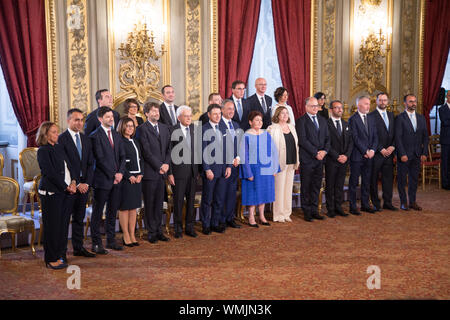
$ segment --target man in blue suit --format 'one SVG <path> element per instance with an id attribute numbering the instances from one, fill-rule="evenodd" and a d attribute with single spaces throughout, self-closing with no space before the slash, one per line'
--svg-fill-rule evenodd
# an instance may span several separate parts
<path id="1" fill-rule="evenodd" d="M 240 125 L 241 129 L 245 131 L 249 129 L 250 127 L 248 119 L 249 114 L 251 110 L 246 100 L 243 99 L 245 94 L 245 82 L 237 80 L 232 83 L 232 95 L 229 99 L 233 100 L 235 105 L 235 113 L 233 119 L 236 122 Z"/>
<path id="2" fill-rule="evenodd" d="M 442 188 L 450 191 L 450 89 L 446 96 L 447 101 L 439 107 L 439 116 L 441 123 L 440 133 L 441 155 L 441 174 Z"/>
<path id="3" fill-rule="evenodd" d="M 105 204 L 107 205 L 106 212 L 106 222 L 107 248 L 115 250 L 123 250 L 122 246 L 116 243 L 115 238 L 116 215 L 119 208 L 121 196 L 121 183 L 125 170 L 126 156 L 122 141 L 122 136 L 113 129 L 114 119 L 114 115 L 111 108 L 107 107 L 99 107 L 97 115 L 98 119 L 101 124 L 97 129 L 92 132 L 90 136 L 95 163 L 94 180 L 93 178 L 94 193 L 93 198 L 94 200 L 91 221 L 91 232 L 93 251 L 98 254 L 106 254 L 107 252 L 103 247 L 100 232 L 100 225 Z"/>
<path id="4" fill-rule="evenodd" d="M 226 162 L 228 165 L 232 164 L 231 169 L 231 176 L 227 179 L 222 179 L 221 183 L 223 183 L 225 192 L 223 210 L 220 223 L 222 228 L 227 227 L 236 228 L 240 228 L 241 226 L 237 224 L 234 220 L 236 213 L 236 197 L 239 172 L 240 157 L 238 155 L 238 143 L 239 143 L 242 131 L 238 123 L 232 120 L 234 113 L 234 104 L 232 100 L 227 99 L 223 102 L 222 113 L 222 119 L 219 121 L 222 127 L 226 126 L 225 145 L 225 150 Z"/>
<path id="5" fill-rule="evenodd" d="M 416 194 L 421 162 L 426 161 L 428 153 L 428 132 L 425 117 L 415 112 L 417 105 L 417 98 L 412 94 L 407 94 L 404 98 L 405 111 L 397 116 L 395 122 L 395 140 L 397 149 L 398 169 L 398 190 L 401 203 L 401 209 L 407 211 L 411 209 L 419 211 L 423 209 L 416 203 Z M 405 189 L 408 176 L 408 188 L 409 208 Z"/>
<path id="6" fill-rule="evenodd" d="M 214 104 L 208 106 L 208 110 L 209 122 L 202 126 L 203 143 L 202 148 L 202 165 L 203 169 L 202 178 L 202 198 L 200 211 L 203 229 L 202 234 L 209 235 L 211 231 L 223 233 L 226 229 L 219 223 L 222 215 L 225 192 L 223 179 L 228 179 L 231 175 L 231 165 L 226 164 L 224 160 L 226 158 L 223 146 L 225 142 L 227 128 L 224 124 L 220 122 L 221 118 L 221 106 Z"/>
<path id="7" fill-rule="evenodd" d="M 356 100 L 358 111 L 349 118 L 349 125 L 352 135 L 354 145 L 351 156 L 350 165 L 351 170 L 349 184 L 349 191 L 350 213 L 354 215 L 360 215 L 356 202 L 356 190 L 359 183 L 359 178 L 361 175 L 361 210 L 370 213 L 376 213 L 370 206 L 369 201 L 369 193 L 372 168 L 374 155 L 378 145 L 378 139 L 374 117 L 368 117 L 370 106 L 370 98 L 367 96 L 360 96 Z"/>
<path id="8" fill-rule="evenodd" d="M 317 99 L 313 97 L 308 97 L 305 102 L 306 113 L 295 122 L 299 145 L 300 172 L 301 186 L 301 204 L 304 214 L 304 220 L 310 222 L 314 219 L 322 220 L 325 218 L 319 215 L 318 210 L 318 202 L 320 190 L 322 184 L 324 159 L 330 148 L 330 142 L 328 126 L 326 119 L 317 115 L 319 106 Z"/>

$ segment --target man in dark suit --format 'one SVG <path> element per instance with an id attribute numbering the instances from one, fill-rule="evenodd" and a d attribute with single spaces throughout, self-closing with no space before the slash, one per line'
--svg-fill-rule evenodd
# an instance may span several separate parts
<path id="1" fill-rule="evenodd" d="M 398 115 L 395 120 L 395 139 L 397 151 L 398 167 L 397 173 L 398 189 L 401 205 L 401 209 L 407 211 L 411 209 L 419 211 L 423 209 L 416 203 L 416 194 L 421 162 L 426 161 L 428 154 L 428 132 L 425 117 L 415 112 L 417 105 L 417 98 L 412 94 L 408 94 L 404 98 L 405 111 Z M 405 190 L 407 177 L 408 177 L 408 188 L 409 208 Z"/>
<path id="2" fill-rule="evenodd" d="M 234 104 L 232 100 L 226 99 L 223 104 L 222 111 L 222 118 L 220 121 L 221 126 L 226 128 L 225 142 L 224 151 L 225 149 L 226 163 L 231 167 L 231 176 L 227 179 L 222 179 L 220 183 L 224 184 L 223 188 L 225 191 L 222 215 L 220 222 L 222 228 L 230 227 L 233 228 L 240 228 L 241 226 L 236 223 L 234 219 L 236 215 L 236 197 L 239 173 L 240 158 L 238 155 L 238 143 L 243 132 L 240 128 L 238 123 L 232 120 L 234 115 Z"/>
<path id="3" fill-rule="evenodd" d="M 331 112 L 327 121 L 330 138 L 330 148 L 326 157 L 325 168 L 325 173 L 326 187 L 325 192 L 326 196 L 327 216 L 334 218 L 336 215 L 345 216 L 349 215 L 342 210 L 342 205 L 344 198 L 344 185 L 346 173 L 353 146 L 353 141 L 352 136 L 346 121 L 342 119 L 343 110 L 343 106 L 342 102 L 338 100 L 334 100 L 330 104 L 329 108 Z"/>
<path id="4" fill-rule="evenodd" d="M 373 159 L 372 177 L 371 178 L 370 190 L 371 200 L 375 211 L 381 211 L 381 207 L 380 200 L 378 196 L 378 182 L 381 174 L 383 198 L 383 208 L 394 211 L 399 210 L 392 205 L 393 187 L 394 166 L 393 162 L 395 146 L 394 113 L 387 111 L 387 106 L 389 102 L 389 98 L 387 93 L 382 92 L 377 94 L 376 105 L 377 103 L 377 108 L 373 112 L 369 113 L 368 118 L 372 118 L 375 122 L 378 140 L 378 144 L 375 155 Z"/>
<path id="5" fill-rule="evenodd" d="M 247 103 L 243 98 L 245 93 L 245 83 L 239 80 L 237 80 L 232 83 L 232 96 L 229 98 L 234 101 L 235 107 L 235 114 L 233 118 L 233 121 L 237 122 L 243 131 L 245 131 L 250 128 L 248 118 L 249 112 L 250 114 L 250 109 Z"/>
<path id="6" fill-rule="evenodd" d="M 88 251 L 83 247 L 83 230 L 86 205 L 88 199 L 89 189 L 92 184 L 93 178 L 94 161 L 90 139 L 84 135 L 81 131 L 83 127 L 83 112 L 76 108 L 68 110 L 67 117 L 68 129 L 61 134 L 58 139 L 58 144 L 63 147 L 72 168 L 72 177 L 76 182 L 76 193 L 66 195 L 64 214 L 64 241 L 65 249 L 63 253 L 63 259 L 66 258 L 69 225 L 72 215 L 72 243 L 74 256 L 95 257 L 95 254 Z"/>
<path id="7" fill-rule="evenodd" d="M 170 241 L 163 233 L 161 225 L 162 221 L 165 181 L 171 160 L 170 156 L 170 128 L 166 125 L 159 122 L 160 116 L 160 106 L 154 102 L 149 102 L 144 105 L 144 113 L 148 120 L 143 124 L 137 128 L 136 137 L 140 142 L 142 147 L 142 154 L 144 161 L 144 176 L 142 182 L 144 200 L 145 216 L 145 224 L 148 231 L 148 239 L 150 243 L 156 243 L 159 241 Z"/>
<path id="8" fill-rule="evenodd" d="M 105 204 L 107 205 L 106 212 L 106 222 L 107 248 L 115 250 L 123 250 L 122 246 L 116 243 L 115 238 L 115 229 L 117 212 L 120 204 L 121 188 L 121 183 L 125 170 L 126 156 L 122 141 L 122 137 L 112 128 L 114 121 L 114 116 L 112 110 L 108 107 L 100 107 L 97 116 L 101 125 L 91 133 L 90 138 L 95 162 L 94 181 L 93 179 L 94 192 L 93 197 L 94 201 L 93 205 L 91 221 L 91 232 L 93 251 L 98 254 L 106 254 L 107 252 L 103 247 L 100 232 L 100 225 Z"/>
<path id="9" fill-rule="evenodd" d="M 251 111 L 260 111 L 263 115 L 263 124 L 262 129 L 266 129 L 272 123 L 271 118 L 271 114 L 272 98 L 265 94 L 267 87 L 267 81 L 263 78 L 256 78 L 255 83 L 256 93 L 245 100 Z"/>
<path id="10" fill-rule="evenodd" d="M 211 93 L 208 98 L 208 105 L 214 104 L 221 105 L 222 105 L 222 99 L 219 93 Z M 209 122 L 208 112 L 206 110 L 199 118 L 200 122 L 201 120 L 201 125 L 203 125 Z"/>
<path id="11" fill-rule="evenodd" d="M 441 180 L 443 189 L 450 190 L 450 89 L 446 96 L 447 100 L 444 104 L 439 107 L 439 117 L 441 122 L 440 133 L 441 155 Z"/>
<path id="12" fill-rule="evenodd" d="M 214 104 L 208 106 L 208 113 L 210 121 L 202 126 L 202 165 L 203 169 L 202 178 L 202 197 L 200 210 L 202 223 L 202 234 L 209 235 L 212 231 L 220 233 L 225 232 L 225 228 L 219 223 L 222 215 L 225 192 L 223 180 L 229 178 L 231 174 L 231 165 L 226 164 L 223 145 L 225 141 L 225 137 L 227 128 L 224 124 L 220 122 L 221 118 L 221 106 Z"/>
<path id="13" fill-rule="evenodd" d="M 97 91 L 95 95 L 98 106 L 98 108 L 92 111 L 86 118 L 84 129 L 84 133 L 87 137 L 96 129 L 101 125 L 97 117 L 97 113 L 100 107 L 107 107 L 112 108 L 113 104 L 113 98 L 110 92 L 106 89 L 102 89 Z M 119 113 L 114 110 L 112 110 L 114 118 L 113 128 L 117 128 L 118 123 L 120 119 Z"/>
<path id="14" fill-rule="evenodd" d="M 175 238 L 181 238 L 183 229 L 182 213 L 183 211 L 184 199 L 186 199 L 185 231 L 187 235 L 195 238 L 197 235 L 194 229 L 195 217 L 194 203 L 195 199 L 196 183 L 198 175 L 198 165 L 195 161 L 201 159 L 199 155 L 195 156 L 196 150 L 201 149 L 197 144 L 194 133 L 197 130 L 192 122 L 192 111 L 190 107 L 186 106 L 180 106 L 177 110 L 177 118 L 180 122 L 174 126 L 171 138 L 171 161 L 168 179 L 173 189 L 174 213 L 174 220 Z"/>
<path id="15" fill-rule="evenodd" d="M 324 217 L 319 215 L 318 210 L 318 202 L 320 190 L 322 184 L 324 159 L 330 148 L 330 142 L 327 121 L 323 118 L 317 115 L 319 106 L 317 99 L 313 97 L 308 97 L 305 102 L 306 113 L 296 121 L 296 128 L 299 144 L 300 173 L 301 185 L 301 204 L 304 214 L 304 220 L 310 222 L 314 219 L 322 220 Z"/>
<path id="16" fill-rule="evenodd" d="M 376 212 L 370 207 L 369 200 L 370 183 L 373 160 L 378 144 L 378 139 L 375 120 L 367 116 L 370 109 L 370 98 L 367 96 L 361 96 L 356 99 L 358 111 L 349 118 L 349 125 L 352 135 L 354 145 L 351 156 L 350 165 L 349 195 L 350 209 L 350 213 L 356 215 L 361 215 L 356 204 L 356 190 L 359 183 L 359 178 L 361 175 L 361 210 L 372 214 Z"/>
<path id="17" fill-rule="evenodd" d="M 160 116 L 158 121 L 163 124 L 168 125 L 166 126 L 172 127 L 177 124 L 178 121 L 176 117 L 176 111 L 178 107 L 174 104 L 175 98 L 175 93 L 174 88 L 170 85 L 165 85 L 161 91 L 164 101 L 160 106 L 159 112 Z"/>

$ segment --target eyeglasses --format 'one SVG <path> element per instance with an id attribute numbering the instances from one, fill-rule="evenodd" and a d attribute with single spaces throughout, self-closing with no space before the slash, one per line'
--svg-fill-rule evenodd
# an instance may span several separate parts
<path id="1" fill-rule="evenodd" d="M 318 108 L 321 106 L 317 105 L 309 105 L 310 107 L 314 108 Z"/>

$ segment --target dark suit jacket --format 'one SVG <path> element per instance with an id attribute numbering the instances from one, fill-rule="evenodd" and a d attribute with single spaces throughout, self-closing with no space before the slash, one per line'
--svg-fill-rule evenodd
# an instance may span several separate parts
<path id="1" fill-rule="evenodd" d="M 60 192 L 64 192 L 68 186 L 65 182 L 65 169 L 64 162 L 65 160 L 72 177 L 73 173 L 73 170 L 71 170 L 70 163 L 64 151 L 64 148 L 58 144 L 53 145 L 49 144 L 39 147 L 37 154 L 37 158 L 41 172 L 41 178 L 39 186 L 40 190 L 57 193 Z"/>
<path id="2" fill-rule="evenodd" d="M 182 161 L 181 163 L 175 164 L 173 158 L 171 158 L 171 163 L 169 173 L 170 174 L 174 175 L 175 179 L 185 179 L 188 177 L 190 172 L 195 179 L 197 177 L 199 170 L 199 165 L 195 163 L 195 152 L 199 152 L 201 148 L 196 143 L 194 133 L 195 130 L 198 130 L 193 123 L 189 127 L 191 145 L 190 150 L 189 161 L 191 162 L 186 163 Z M 184 154 L 183 151 L 189 149 L 189 147 L 183 135 L 182 135 L 180 123 L 179 123 L 173 127 L 171 139 L 171 149 L 185 147 L 174 155 L 183 159 Z M 201 159 L 201 154 L 197 154 L 197 159 Z"/>
<path id="3" fill-rule="evenodd" d="M 306 112 L 303 116 L 298 119 L 295 124 L 299 143 L 299 159 L 301 165 L 314 165 L 321 161 L 317 160 L 316 157 L 318 151 L 323 150 L 328 153 L 330 148 L 330 141 L 327 121 L 322 116 L 316 116 L 319 124 L 319 131 L 317 131 L 316 126 Z"/>
<path id="4" fill-rule="evenodd" d="M 214 130 L 209 122 L 202 126 L 203 139 L 202 144 L 202 165 L 203 171 L 210 170 L 212 171 L 215 177 L 224 176 L 226 168 L 233 166 L 230 164 L 226 164 L 226 152 L 224 152 L 226 142 L 227 128 L 223 122 L 219 122 L 219 129 L 222 135 L 220 139 L 222 140 L 215 146 L 215 150 L 212 152 L 207 152 L 206 154 L 211 156 L 214 160 L 216 150 L 222 150 L 223 157 L 219 163 L 208 163 L 207 159 L 205 158 L 204 153 L 205 148 L 211 144 L 216 142 L 216 135 L 210 136 L 208 135 L 212 132 L 208 130 Z"/>
<path id="5" fill-rule="evenodd" d="M 125 169 L 126 157 L 123 143 L 122 136 L 114 130 L 111 130 L 112 137 L 114 145 L 114 150 L 111 146 L 107 135 L 102 127 L 100 125 L 89 137 L 91 140 L 92 148 L 95 161 L 94 181 L 93 184 L 94 188 L 109 190 L 113 187 L 114 179 L 116 173 L 120 173 L 125 174 Z"/>
<path id="6" fill-rule="evenodd" d="M 160 117 L 159 122 L 164 124 L 170 127 L 173 127 L 172 121 L 170 116 L 169 112 L 168 112 L 164 102 L 160 105 Z M 174 115 L 176 119 L 176 112 L 176 111 L 178 107 L 179 106 L 174 105 Z M 179 123 L 178 119 L 175 120 L 177 120 L 177 123 Z"/>
<path id="7" fill-rule="evenodd" d="M 389 130 L 387 129 L 383 119 L 378 110 L 374 110 L 374 111 L 368 114 L 368 117 L 373 119 L 375 123 L 376 127 L 377 134 L 378 140 L 378 146 L 375 152 L 380 152 L 383 148 L 387 148 L 391 146 L 395 146 L 395 121 L 393 112 L 387 112 L 388 119 L 389 123 Z M 393 156 L 393 154 L 390 155 Z"/>
<path id="8" fill-rule="evenodd" d="M 246 99 L 241 99 L 241 102 L 243 111 L 242 116 L 242 120 L 239 119 L 239 115 L 237 110 L 237 106 L 235 104 L 235 112 L 234 116 L 232 120 L 238 123 L 240 127 L 244 132 L 250 128 L 249 121 L 248 123 L 248 118 L 250 111 L 251 111 Z M 232 95 L 229 99 L 233 101 L 233 97 Z"/>
<path id="9" fill-rule="evenodd" d="M 199 118 L 200 122 L 201 120 L 201 125 L 203 126 L 205 124 L 209 121 L 208 112 L 206 112 L 202 114 Z"/>
<path id="10" fill-rule="evenodd" d="M 122 138 L 126 159 L 125 171 L 124 175 L 124 179 L 128 179 L 133 176 L 143 175 L 144 167 L 143 159 L 142 154 L 142 149 L 138 140 L 136 139 L 132 139 L 138 151 L 136 154 L 136 149 L 134 148 L 133 143 L 126 138 L 122 136 Z"/>
<path id="11" fill-rule="evenodd" d="M 406 110 L 397 116 L 395 120 L 395 136 L 397 156 L 400 158 L 406 154 L 410 160 L 414 156 L 419 157 L 422 155 L 428 155 L 428 140 L 429 140 L 425 117 L 416 112 L 417 127 L 415 133 L 413 127 L 413 126 L 409 117 Z"/>
<path id="12" fill-rule="evenodd" d="M 439 117 L 441 122 L 440 135 L 440 142 L 441 144 L 450 145 L 450 109 L 447 104 L 447 102 L 439 107 Z"/>
<path id="13" fill-rule="evenodd" d="M 337 159 L 340 155 L 344 155 L 348 157 L 347 164 L 349 161 L 353 148 L 353 141 L 351 132 L 348 124 L 345 120 L 341 119 L 342 129 L 342 135 L 339 134 L 334 123 L 333 124 L 333 119 L 329 118 L 327 121 L 330 138 L 330 148 L 326 158 L 334 162 L 338 163 Z"/>
<path id="14" fill-rule="evenodd" d="M 232 160 L 238 156 L 239 150 L 239 143 L 238 138 L 239 138 L 237 129 L 241 129 L 239 125 L 236 121 L 232 120 L 232 125 L 235 132 L 235 135 L 233 139 L 233 150 L 230 150 L 231 142 L 227 140 L 232 138 L 232 137 L 231 133 L 228 128 L 228 126 L 225 122 L 223 117 L 220 121 L 220 124 L 225 127 L 226 131 L 226 138 L 224 148 L 226 154 L 230 153 L 229 154 L 227 162 L 228 164 L 232 164 Z"/>
<path id="15" fill-rule="evenodd" d="M 69 131 L 65 130 L 59 137 L 58 140 L 58 144 L 62 146 L 70 163 L 74 173 L 72 179 L 76 180 L 77 185 L 80 183 L 85 183 L 91 186 L 93 181 L 94 169 L 94 160 L 92 148 L 90 139 L 87 136 L 80 132 L 80 137 L 82 148 L 82 157 L 80 160 L 76 146 Z"/>
<path id="16" fill-rule="evenodd" d="M 97 129 L 100 125 L 97 115 L 98 108 L 89 113 L 89 114 L 86 118 L 85 124 L 84 127 L 84 133 L 88 138 L 92 132 Z M 120 119 L 120 115 L 117 111 L 113 110 L 114 120 L 114 128 L 117 128 Z"/>
<path id="17" fill-rule="evenodd" d="M 373 117 L 367 117 L 368 129 L 368 133 L 367 133 L 363 122 L 358 112 L 355 112 L 349 119 L 349 125 L 352 135 L 354 146 L 351 157 L 351 161 L 362 161 L 365 159 L 364 156 L 368 150 L 372 150 L 377 151 L 378 143 L 378 137 L 376 125 Z"/>
<path id="18" fill-rule="evenodd" d="M 263 127 L 261 128 L 266 129 L 272 123 L 271 118 L 271 113 L 272 99 L 269 95 L 264 95 L 264 96 L 266 103 L 267 108 L 267 112 L 264 112 L 263 108 L 259 99 L 259 98 L 256 93 L 245 100 L 250 109 L 250 111 L 258 111 L 262 113 L 263 115 Z"/>
<path id="19" fill-rule="evenodd" d="M 158 135 L 150 122 L 147 121 L 136 129 L 136 139 L 140 142 L 142 150 L 142 156 L 144 160 L 144 180 L 156 180 L 161 178 L 160 169 L 163 164 L 168 164 L 170 169 L 171 158 L 170 137 L 170 131 L 169 126 L 159 122 L 158 121 L 159 135 Z"/>

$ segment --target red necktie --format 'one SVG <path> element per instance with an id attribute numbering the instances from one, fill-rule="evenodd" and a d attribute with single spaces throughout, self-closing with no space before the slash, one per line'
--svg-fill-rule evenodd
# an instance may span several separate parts
<path id="1" fill-rule="evenodd" d="M 111 130 L 108 130 L 108 138 L 112 148 L 114 148 L 114 144 L 112 139 L 111 136 Z"/>

